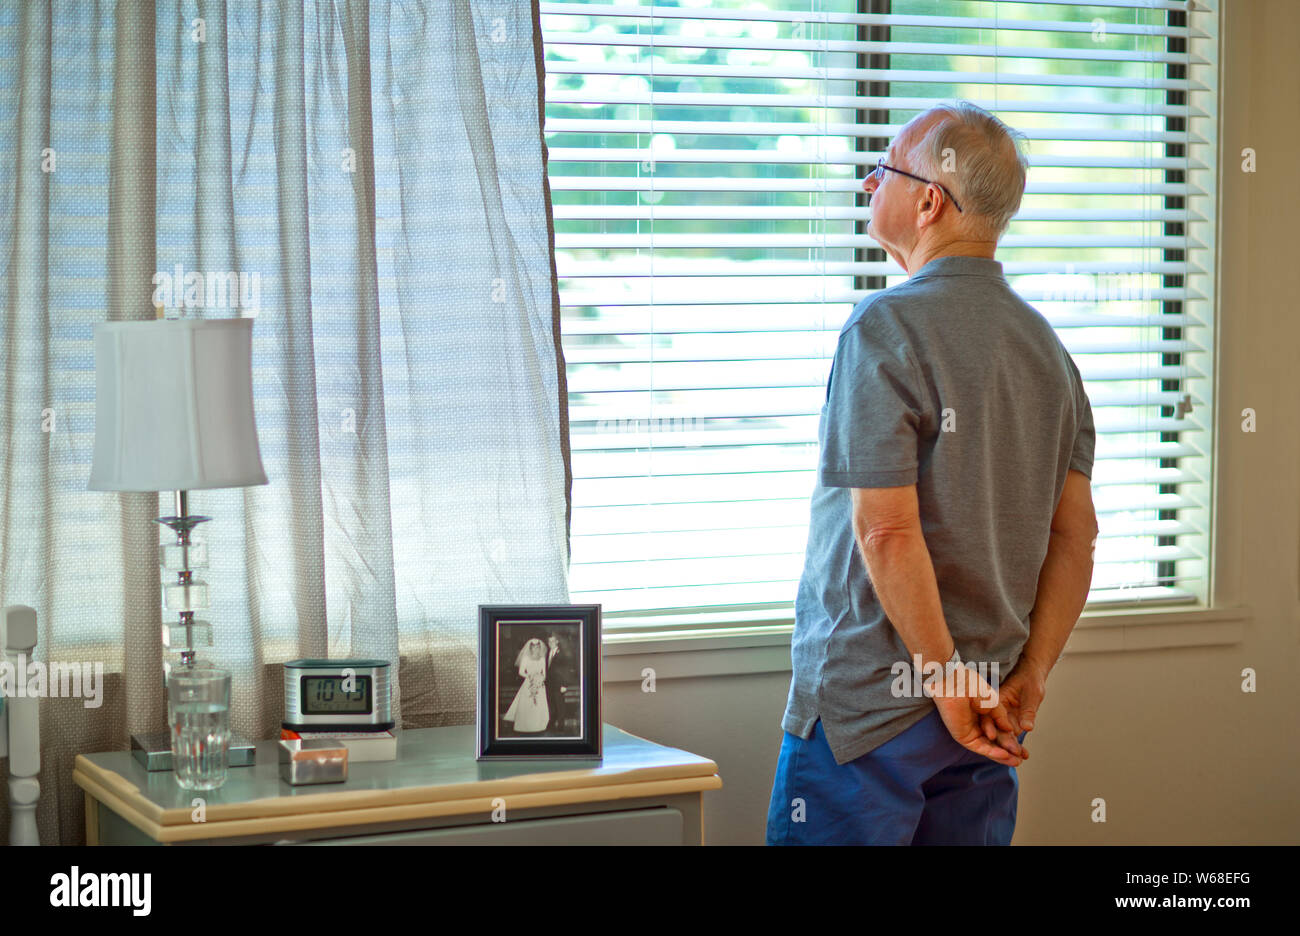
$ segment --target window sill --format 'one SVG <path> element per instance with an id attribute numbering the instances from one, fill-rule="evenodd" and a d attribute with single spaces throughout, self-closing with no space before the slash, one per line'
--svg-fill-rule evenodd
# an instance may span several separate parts
<path id="1" fill-rule="evenodd" d="M 653 670 L 656 679 L 701 677 L 790 672 L 790 640 L 794 618 L 788 610 L 703 614 L 621 619 L 627 630 L 606 632 L 603 639 L 603 682 L 641 682 L 646 668 Z M 1110 609 L 1085 612 L 1071 634 L 1063 655 L 1150 650 L 1197 646 L 1219 646 L 1239 643 L 1252 616 L 1249 607 L 1189 608 L 1175 606 L 1156 610 Z"/>

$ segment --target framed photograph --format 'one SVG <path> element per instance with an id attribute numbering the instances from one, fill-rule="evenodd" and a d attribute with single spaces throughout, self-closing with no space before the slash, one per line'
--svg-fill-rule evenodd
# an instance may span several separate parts
<path id="1" fill-rule="evenodd" d="M 479 607 L 479 662 L 477 715 L 477 759 L 560 758 L 601 759 L 601 609 L 599 605 L 494 605 Z"/>

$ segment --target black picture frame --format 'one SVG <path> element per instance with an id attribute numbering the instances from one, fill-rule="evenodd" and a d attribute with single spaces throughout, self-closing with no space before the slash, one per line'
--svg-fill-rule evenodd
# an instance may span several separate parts
<path id="1" fill-rule="evenodd" d="M 479 659 L 476 716 L 476 758 L 480 761 L 543 758 L 602 759 L 601 605 L 479 605 Z M 555 653 L 551 653 L 551 637 L 555 643 Z"/>

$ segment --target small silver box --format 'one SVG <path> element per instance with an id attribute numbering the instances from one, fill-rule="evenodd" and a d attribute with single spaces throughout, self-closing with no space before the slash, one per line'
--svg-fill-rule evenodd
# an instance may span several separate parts
<path id="1" fill-rule="evenodd" d="M 348 749 L 338 741 L 323 739 L 302 740 L 296 739 L 279 741 L 280 776 L 291 785 L 321 784 L 346 781 L 348 774 Z"/>

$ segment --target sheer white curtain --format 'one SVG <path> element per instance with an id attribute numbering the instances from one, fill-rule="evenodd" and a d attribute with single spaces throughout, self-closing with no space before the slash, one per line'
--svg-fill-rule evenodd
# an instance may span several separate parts
<path id="1" fill-rule="evenodd" d="M 69 780 L 75 753 L 125 747 L 130 732 L 163 728 L 156 516 L 171 511 L 168 498 L 86 491 L 94 424 L 92 329 L 96 320 L 153 317 L 157 286 L 173 286 L 168 311 L 207 317 L 254 316 L 254 390 L 267 487 L 193 493 L 191 508 L 214 519 L 199 530 L 211 547 L 213 659 L 235 671 L 232 727 L 252 738 L 272 737 L 281 719 L 280 663 L 303 655 L 378 656 L 400 662 L 394 704 L 405 727 L 471 722 L 474 707 L 476 607 L 481 602 L 567 602 L 569 452 L 538 96 L 537 10 L 509 0 L 437 0 L 410 4 L 149 2 L 0 4 L 0 83 L 20 93 L 0 96 L 0 250 L 0 602 L 33 605 L 41 617 L 38 659 L 104 663 L 103 705 L 86 709 L 83 699 L 43 699 L 42 840 L 82 841 L 81 794 Z M 196 280 L 239 289 L 185 289 Z"/>

